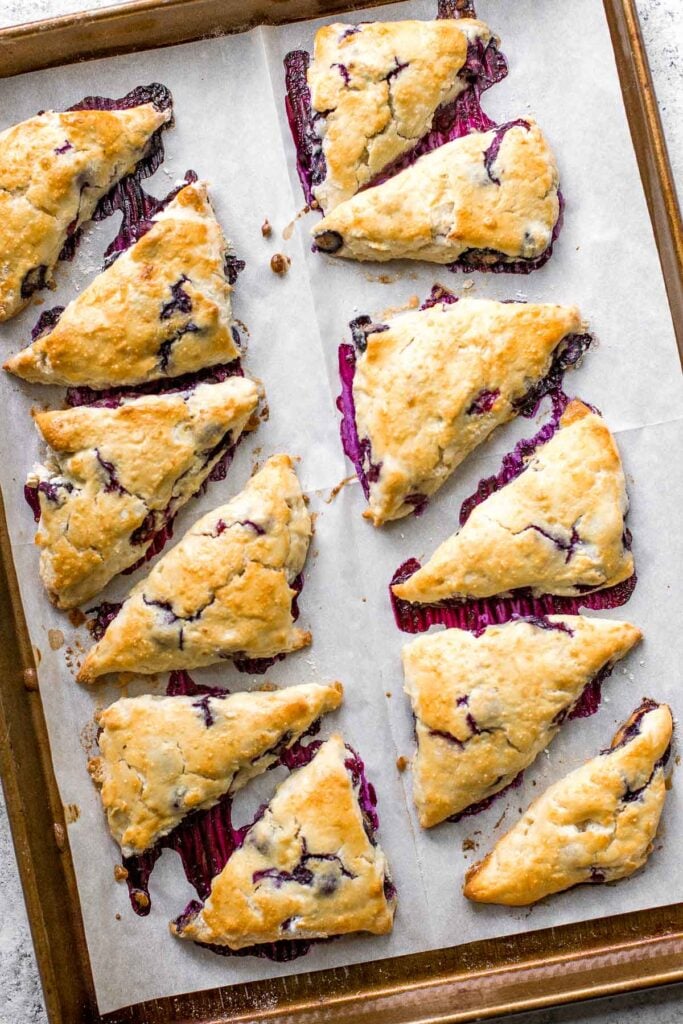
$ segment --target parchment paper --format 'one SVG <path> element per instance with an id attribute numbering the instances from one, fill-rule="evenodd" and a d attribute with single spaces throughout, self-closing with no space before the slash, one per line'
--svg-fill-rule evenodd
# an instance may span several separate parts
<path id="1" fill-rule="evenodd" d="M 208 179 L 219 218 L 247 265 L 235 289 L 235 312 L 252 333 L 245 370 L 265 381 L 271 418 L 242 444 L 227 479 L 181 510 L 174 531 L 178 539 L 195 519 L 242 488 L 256 460 L 281 450 L 302 456 L 300 475 L 318 517 L 301 604 L 303 623 L 314 631 L 313 647 L 276 665 L 267 677 L 279 684 L 340 678 L 347 688 L 344 707 L 324 722 L 323 736 L 338 728 L 361 753 L 379 794 L 380 834 L 400 894 L 394 934 L 383 938 L 352 937 L 314 948 L 305 958 L 283 965 L 256 958 L 224 958 L 170 937 L 166 926 L 193 895 L 175 855 L 166 851 L 151 878 L 152 911 L 146 919 L 132 914 L 125 886 L 113 882 L 118 851 L 107 832 L 99 801 L 86 772 L 94 710 L 122 694 L 115 686 L 85 689 L 74 683 L 71 668 L 89 637 L 50 607 L 38 581 L 33 521 L 21 495 L 24 478 L 41 452 L 28 414 L 32 406 L 61 403 L 60 390 L 26 386 L 7 376 L 2 380 L 0 478 L 31 637 L 40 655 L 40 686 L 61 795 L 71 821 L 68 829 L 100 1009 L 105 1013 L 132 1002 L 215 986 L 366 961 L 674 902 L 683 897 L 679 844 L 682 804 L 680 784 L 669 793 L 657 847 L 645 871 L 613 887 L 584 887 L 548 900 L 531 911 L 471 905 L 459 893 L 463 875 L 543 788 L 597 752 L 644 694 L 681 706 L 677 653 L 681 599 L 680 373 L 659 263 L 629 135 L 603 9 L 600 1 L 480 0 L 480 15 L 499 33 L 511 67 L 509 78 L 483 96 L 486 111 L 501 121 L 533 113 L 548 134 L 558 157 L 567 204 L 565 227 L 549 265 L 530 276 L 456 275 L 426 264 L 361 265 L 311 254 L 307 231 L 315 214 L 299 221 L 289 241 L 281 234 L 303 204 L 283 109 L 282 56 L 293 47 L 311 48 L 316 21 L 41 72 L 0 83 L 1 128 L 47 107 L 61 109 L 92 93 L 121 96 L 138 83 L 164 81 L 174 93 L 177 127 L 165 136 L 167 159 L 148 187 L 162 196 L 189 166 Z M 394 568 L 410 555 L 425 557 L 455 526 L 461 502 L 521 436 L 531 436 L 536 426 L 525 419 L 502 429 L 460 469 L 423 515 L 377 531 L 361 520 L 362 493 L 354 482 L 327 504 L 330 490 L 351 472 L 338 441 L 336 352 L 349 320 L 361 311 L 376 315 L 427 294 L 437 280 L 459 293 L 471 281 L 470 295 L 579 303 L 598 340 L 580 369 L 568 377 L 568 390 L 599 406 L 618 438 L 632 492 L 630 518 L 639 582 L 630 604 L 614 613 L 642 626 L 647 640 L 613 672 L 597 715 L 567 723 L 549 750 L 525 775 L 523 785 L 479 816 L 421 833 L 412 811 L 410 773 L 398 774 L 395 757 L 413 750 L 411 714 L 403 691 L 399 652 L 406 639 L 394 626 L 386 589 Z M 59 266 L 57 292 L 41 296 L 45 307 L 68 302 L 95 274 L 118 217 L 88 229 L 74 263 Z M 25 344 L 39 311 L 37 302 L 1 331 L 3 356 Z M 420 0 L 351 15 L 348 20 L 433 16 L 430 0 Z M 281 769 L 251 785 L 235 806 L 238 824 L 273 791 Z M 239 690 L 261 683 L 224 664 L 192 675 Z M 282 280 L 269 270 L 270 256 L 277 251 L 291 255 L 292 267 Z M 103 595 L 110 600 L 122 597 L 141 574 L 117 579 Z M 125 692 L 164 691 L 166 678 L 133 684 Z M 265 241 L 259 227 L 267 216 L 276 230 Z"/>

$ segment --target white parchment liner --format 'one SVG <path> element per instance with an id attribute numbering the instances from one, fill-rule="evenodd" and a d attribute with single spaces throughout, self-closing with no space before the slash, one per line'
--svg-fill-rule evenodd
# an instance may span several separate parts
<path id="1" fill-rule="evenodd" d="M 68 669 L 88 635 L 50 607 L 38 581 L 33 519 L 22 497 L 23 480 L 41 451 L 29 415 L 30 407 L 61 402 L 62 392 L 2 379 L 0 478 L 32 642 L 40 652 L 40 686 L 62 800 L 79 810 L 68 831 L 100 1009 L 103 1013 L 145 999 L 375 959 L 675 902 L 683 897 L 683 875 L 677 841 L 681 820 L 681 787 L 670 791 L 657 847 L 645 871 L 613 887 L 585 887 L 549 900 L 530 911 L 471 905 L 459 893 L 463 875 L 540 790 L 606 745 L 616 726 L 646 694 L 680 707 L 677 652 L 681 598 L 680 374 L 662 277 L 627 125 L 602 4 L 595 0 L 559 4 L 553 0 L 480 0 L 480 15 L 500 34 L 511 75 L 482 98 L 486 112 L 500 121 L 533 114 L 547 133 L 558 156 L 567 204 L 565 226 L 550 264 L 530 276 L 456 275 L 426 264 L 365 265 L 333 260 L 309 252 L 310 214 L 285 241 L 281 233 L 303 204 L 283 104 L 282 56 L 291 48 L 311 48 L 316 21 L 40 72 L 0 82 L 0 128 L 30 116 L 39 108 L 70 106 L 87 94 L 121 96 L 137 84 L 160 80 L 174 92 L 177 127 L 165 135 L 167 159 L 148 187 L 162 196 L 189 166 L 209 180 L 218 215 L 247 266 L 236 287 L 235 312 L 252 333 L 245 369 L 265 381 L 271 418 L 242 444 L 228 477 L 182 511 L 176 522 L 176 538 L 200 515 L 241 489 L 256 461 L 281 450 L 302 456 L 300 475 L 318 517 L 301 604 L 303 625 L 313 629 L 314 646 L 274 667 L 267 677 L 279 684 L 340 678 L 347 688 L 344 707 L 324 723 L 323 735 L 336 728 L 361 752 L 379 795 L 380 833 L 400 895 L 395 930 L 385 938 L 352 937 L 314 948 L 305 958 L 283 965 L 256 958 L 224 958 L 170 937 L 166 926 L 193 895 L 175 854 L 165 852 L 151 879 L 152 911 L 146 919 L 132 914 L 125 886 L 113 882 L 118 856 L 85 768 L 93 711 L 121 694 L 115 687 L 81 688 Z M 461 502 L 521 436 L 530 436 L 536 425 L 524 419 L 501 430 L 446 485 L 423 516 L 377 531 L 360 519 L 364 499 L 356 482 L 326 504 L 331 489 L 351 472 L 338 441 L 336 358 L 348 321 L 362 311 L 375 315 L 426 294 L 437 280 L 459 293 L 468 281 L 474 296 L 578 303 L 598 340 L 581 369 L 568 376 L 568 390 L 599 406 L 618 439 L 629 480 L 638 586 L 627 607 L 612 613 L 641 625 L 647 640 L 612 674 L 598 715 L 566 724 L 546 755 L 525 773 L 524 783 L 480 816 L 422 833 L 411 810 L 410 773 L 398 775 L 395 757 L 412 753 L 412 724 L 398 657 L 404 638 L 394 626 L 385 589 L 395 567 L 411 554 L 423 558 L 454 528 Z M 44 306 L 66 303 L 95 275 L 119 215 L 87 230 L 76 260 L 59 266 L 57 292 L 42 295 Z M 25 344 L 40 310 L 37 303 L 0 330 L 3 356 Z M 274 789 L 281 769 L 256 782 L 235 806 L 239 824 Z M 348 20 L 433 16 L 431 0 L 359 13 Z M 192 675 L 239 690 L 261 683 L 224 664 Z M 293 266 L 283 279 L 270 272 L 270 256 L 277 251 L 289 253 Z M 104 594 L 109 600 L 122 597 L 141 574 L 117 579 Z M 127 692 L 164 691 L 166 678 L 131 685 Z M 259 228 L 267 216 L 276 230 L 267 241 Z M 463 840 L 472 839 L 476 849 L 464 853 Z"/>

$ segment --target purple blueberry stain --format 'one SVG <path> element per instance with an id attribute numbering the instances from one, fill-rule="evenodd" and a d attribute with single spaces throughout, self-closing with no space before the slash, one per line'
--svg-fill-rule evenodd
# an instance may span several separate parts
<path id="1" fill-rule="evenodd" d="M 468 43 L 466 62 L 459 73 L 467 87 L 455 100 L 441 105 L 435 112 L 431 129 L 412 150 L 395 160 L 363 187 L 373 187 L 414 163 L 419 157 L 445 143 L 473 131 L 485 131 L 495 126 L 481 109 L 479 98 L 484 91 L 503 79 L 507 73 L 507 63 L 492 39 L 486 44 L 479 40 Z M 297 154 L 297 170 L 307 204 L 314 202 L 314 189 L 325 180 L 327 170 L 319 124 L 332 112 L 314 112 L 307 80 L 310 56 L 306 51 L 289 52 L 284 59 L 286 90 L 285 107 Z M 338 251 L 344 240 L 335 232 L 322 240 L 316 239 L 316 248 L 328 252 Z M 408 66 L 395 58 L 395 63 L 386 76 L 388 82 Z M 339 42 L 362 30 L 354 25 L 341 34 Z"/>
<path id="2" fill-rule="evenodd" d="M 529 122 L 519 119 L 507 123 L 497 128 L 492 141 L 484 154 L 484 167 L 491 182 L 498 186 L 502 185 L 500 179 L 493 174 L 492 167 L 499 154 L 502 143 L 508 131 L 515 127 L 522 127 L 528 131 L 530 127 Z"/>
<path id="3" fill-rule="evenodd" d="M 74 148 L 70 141 L 66 140 L 63 145 L 54 149 L 54 153 L 58 155 L 62 155 Z"/>
<path id="4" fill-rule="evenodd" d="M 522 783 L 524 773 L 520 772 L 512 781 L 496 792 L 480 801 L 476 802 L 459 812 L 449 817 L 447 820 L 452 823 L 456 823 L 463 819 L 476 815 L 486 810 L 493 804 L 511 790 L 519 787 Z M 504 779 L 501 775 L 492 785 L 498 785 Z"/>
<path id="5" fill-rule="evenodd" d="M 89 609 L 87 614 L 93 616 L 87 623 L 88 629 L 94 641 L 97 642 L 101 640 L 111 623 L 118 615 L 123 605 L 123 602 L 112 602 L 104 601 L 94 607 Z"/>
<path id="6" fill-rule="evenodd" d="M 45 288 L 47 284 L 48 267 L 42 264 L 30 269 L 25 273 L 22 279 L 20 290 L 21 297 L 25 299 L 29 298 L 37 291 Z"/>
<path id="7" fill-rule="evenodd" d="M 179 328 L 168 338 L 163 341 L 160 346 L 158 352 L 160 370 L 167 374 L 174 344 L 187 334 L 198 333 L 202 330 L 193 322 L 189 320 L 186 324 Z"/>
<path id="8" fill-rule="evenodd" d="M 132 173 L 119 181 L 106 196 L 100 200 L 91 219 L 98 221 L 106 218 L 116 211 L 122 211 L 123 219 L 119 232 L 105 253 L 106 266 L 111 261 L 149 228 L 152 216 L 168 201 L 160 201 L 144 192 L 141 182 L 156 171 L 164 159 L 164 151 L 162 137 L 163 131 L 173 123 L 172 119 L 160 126 L 150 139 L 146 152 Z M 158 111 L 172 110 L 173 102 L 170 91 L 158 82 L 147 86 L 140 86 L 118 99 L 95 96 L 86 97 L 68 110 L 116 110 L 127 109 L 151 102 Z M 78 214 L 67 233 L 68 237 L 59 258 L 67 261 L 73 259 L 81 234 L 80 229 L 76 230 L 80 218 Z"/>
<path id="9" fill-rule="evenodd" d="M 24 486 L 24 497 L 27 503 L 32 510 L 35 522 L 39 522 L 41 517 L 40 494 L 44 495 L 46 499 L 56 504 L 61 504 L 65 495 L 73 492 L 74 488 L 70 482 L 54 478 L 50 480 L 39 481 L 36 485 L 28 484 Z"/>
<path id="10" fill-rule="evenodd" d="M 192 302 L 191 298 L 182 286 L 190 280 L 184 273 L 180 279 L 171 286 L 171 299 L 167 302 L 163 304 L 160 314 L 160 320 L 168 319 L 176 314 L 189 314 L 192 310 Z"/>
<path id="11" fill-rule="evenodd" d="M 106 476 L 105 493 L 115 493 L 126 494 L 130 492 L 123 486 L 118 478 L 114 464 L 110 461 L 105 460 L 100 453 L 99 449 L 95 449 L 96 460 Z"/>
<path id="12" fill-rule="evenodd" d="M 180 857 L 186 877 L 197 893 L 199 900 L 192 900 L 176 920 L 176 925 L 180 931 L 200 912 L 210 892 L 212 879 L 220 873 L 232 854 L 245 843 L 253 826 L 265 814 L 266 806 L 262 804 L 249 824 L 236 828 L 232 821 L 232 797 L 228 793 L 211 809 L 191 812 L 183 821 L 145 853 L 123 859 L 132 909 L 142 917 L 150 913 L 149 882 L 153 869 L 164 848 L 174 850 Z M 289 872 L 269 868 L 254 874 L 253 883 L 273 884 L 278 887 L 291 882 L 309 886 L 317 873 L 320 895 L 332 895 L 343 877 L 354 877 L 336 854 L 310 852 L 303 841 L 301 861 Z M 331 941 L 287 939 L 258 945 L 235 951 L 223 946 L 197 943 L 220 955 L 258 956 L 284 962 L 305 954 L 313 942 Z M 367 780 L 363 763 L 355 751 L 347 747 L 349 756 L 345 762 L 361 805 L 366 826 L 373 838 L 378 822 L 374 789 Z M 186 671 L 171 673 L 167 692 L 169 696 L 227 696 L 226 691 L 196 684 Z M 290 747 L 282 750 L 277 760 L 291 771 L 311 762 L 321 745 L 319 741 L 302 744 L 303 735 Z M 384 892 L 388 901 L 396 898 L 396 888 L 387 875 L 384 880 Z M 313 872 L 309 865 L 330 863 L 332 870 Z M 284 932 L 293 929 L 293 919 L 285 919 L 280 926 Z M 304 736 L 314 733 L 318 723 L 313 724 Z"/>
<path id="13" fill-rule="evenodd" d="M 500 395 L 499 389 L 482 389 L 473 400 L 466 410 L 466 415 L 482 415 L 491 411 Z"/>
<path id="14" fill-rule="evenodd" d="M 385 77 L 385 81 L 389 82 L 392 79 L 396 77 L 409 66 L 409 62 L 403 63 L 395 55 L 394 60 L 394 64 Z"/>
<path id="15" fill-rule="evenodd" d="M 208 730 L 215 722 L 210 705 L 211 695 L 205 694 L 198 700 L 192 704 L 192 707 L 197 708 L 200 712 L 203 718 L 205 726 Z"/>
<path id="16" fill-rule="evenodd" d="M 350 83 L 350 74 L 348 68 L 342 63 L 334 63 L 330 66 L 337 68 L 341 77 L 343 80 L 345 85 L 348 86 Z"/>
<path id="17" fill-rule="evenodd" d="M 533 531 L 552 543 L 559 550 L 566 553 L 565 564 L 569 562 L 575 550 L 582 542 L 579 534 L 574 526 L 572 526 L 570 537 L 566 540 L 550 532 L 546 529 L 536 524 L 531 524 L 521 529 L 520 534 L 529 531 Z"/>

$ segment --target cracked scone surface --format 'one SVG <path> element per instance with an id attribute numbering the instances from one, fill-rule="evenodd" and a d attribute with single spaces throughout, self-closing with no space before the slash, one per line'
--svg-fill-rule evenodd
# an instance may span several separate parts
<path id="1" fill-rule="evenodd" d="M 140 855 L 173 829 L 191 812 L 210 808 L 225 794 L 236 792 L 277 760 L 279 747 L 290 747 L 320 716 L 337 708 L 342 700 L 342 685 L 338 683 L 327 685 L 314 684 L 294 686 L 282 691 L 172 697 L 146 695 L 119 700 L 98 714 L 100 756 L 90 759 L 88 768 L 99 790 L 112 836 L 120 846 L 124 856 Z"/>
<path id="2" fill-rule="evenodd" d="M 41 516 L 35 542 L 41 549 L 40 574 L 52 600 L 60 608 L 71 608 L 95 596 L 116 574 L 139 561 L 156 534 L 198 490 L 228 448 L 236 443 L 259 403 L 260 387 L 248 378 L 233 377 L 219 383 L 202 384 L 189 391 L 124 400 L 117 408 L 86 406 L 34 415 L 36 426 L 49 447 L 47 463 L 35 467 L 28 484 L 37 486 Z"/>
<path id="3" fill-rule="evenodd" d="M 383 183 L 363 191 L 330 211 L 312 230 L 315 245 L 323 252 L 350 259 L 380 261 L 404 258 L 449 264 L 470 250 L 491 250 L 511 260 L 537 258 L 549 248 L 560 211 L 558 195 L 559 178 L 555 158 L 540 128 L 530 119 L 527 127 L 516 125 L 506 130 L 494 161 L 486 160 L 502 129 L 470 133 L 420 157 L 414 164 Z"/>
<path id="4" fill-rule="evenodd" d="M 549 371 L 554 350 L 567 335 L 580 332 L 583 325 L 577 308 L 546 304 L 506 303 L 465 298 L 451 304 L 444 303 L 396 316 L 368 333 L 365 351 L 357 355 L 353 389 L 358 437 L 370 441 L 372 463 L 379 468 L 369 483 L 369 506 L 364 515 L 376 525 L 413 513 L 415 505 L 405 498 L 434 494 L 466 456 L 498 426 L 518 415 L 514 403 L 519 403 L 532 385 Z"/>
<path id="5" fill-rule="evenodd" d="M 55 326 L 4 363 L 7 370 L 29 381 L 63 385 L 83 385 L 95 388 L 139 384 L 152 380 L 177 376 L 236 359 L 242 354 L 234 339 L 231 305 L 232 288 L 226 276 L 225 260 L 229 247 L 209 201 L 206 182 L 186 185 L 170 203 L 153 218 L 151 228 L 86 287 L 83 292 L 66 307 Z"/>
<path id="6" fill-rule="evenodd" d="M 466 64 L 469 43 L 481 41 L 484 46 L 493 38 L 487 24 L 473 19 L 447 20 L 376 22 L 357 25 L 335 23 L 318 29 L 315 39 L 313 60 L 307 74 L 312 108 L 319 116 L 316 122 L 321 135 L 327 175 L 312 191 L 321 208 L 327 212 L 356 193 L 398 157 L 412 149 L 431 128 L 436 108 L 456 98 L 467 86 L 467 79 L 459 76 Z"/>
<path id="7" fill-rule="evenodd" d="M 669 707 L 646 700 L 616 734 L 611 747 L 550 787 L 530 807 L 517 824 L 498 842 L 489 855 L 467 873 L 464 893 L 470 900 L 516 906 L 526 905 L 581 883 L 611 881 L 629 876 L 645 864 L 652 849 L 666 795 L 664 763 L 674 729 Z"/>
<path id="8" fill-rule="evenodd" d="M 360 931 L 384 934 L 392 929 L 396 898 L 386 898 L 384 884 L 389 871 L 382 848 L 372 844 L 365 830 L 362 812 L 345 761 L 350 756 L 340 735 L 335 735 L 325 742 L 310 763 L 290 775 L 279 787 L 261 819 L 251 827 L 242 845 L 231 857 L 222 871 L 212 882 L 211 893 L 200 911 L 177 920 L 171 927 L 175 935 L 196 941 L 227 946 L 233 949 L 282 939 L 317 938 Z"/>
<path id="9" fill-rule="evenodd" d="M 431 827 L 504 789 L 548 746 L 589 682 L 606 666 L 622 658 L 641 638 L 640 630 L 625 622 L 574 616 L 549 616 L 544 619 L 519 620 L 488 627 L 480 636 L 457 628 L 420 637 L 402 648 L 406 692 L 410 697 L 416 721 L 417 752 L 413 760 L 413 795 L 422 827 Z"/>
<path id="10" fill-rule="evenodd" d="M 199 519 L 175 547 L 157 562 L 147 577 L 135 586 L 100 641 L 86 655 L 77 679 L 89 683 L 102 674 L 121 671 L 148 674 L 166 670 L 206 666 L 234 656 L 265 658 L 300 649 L 311 642 L 311 634 L 294 626 L 292 603 L 295 593 L 291 586 L 303 568 L 313 527 L 290 456 L 272 456 L 234 499 Z"/>
<path id="11" fill-rule="evenodd" d="M 602 418 L 578 400 L 571 401 L 562 415 L 558 431 L 529 457 L 523 473 L 475 507 L 461 529 L 441 544 L 426 564 L 405 582 L 391 588 L 397 597 L 422 604 L 450 598 L 461 599 L 486 597 L 529 586 L 535 594 L 574 595 L 615 585 L 631 577 L 634 571 L 633 555 L 624 545 L 624 519 L 628 506 L 624 474 L 616 442 Z"/>
<path id="12" fill-rule="evenodd" d="M 84 223 L 90 219 L 99 200 L 140 161 L 154 132 L 173 117 L 171 110 L 159 111 L 151 103 L 121 110 L 84 110 L 64 112 L 46 112 L 0 132 L 0 321 L 10 319 L 27 304 L 33 292 L 51 283 L 53 271 L 65 242 Z"/>

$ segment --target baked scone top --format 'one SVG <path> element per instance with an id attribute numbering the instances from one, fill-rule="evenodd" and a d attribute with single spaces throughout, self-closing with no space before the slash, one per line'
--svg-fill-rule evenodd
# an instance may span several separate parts
<path id="1" fill-rule="evenodd" d="M 433 494 L 472 450 L 488 436 L 495 427 L 517 415 L 513 403 L 521 401 L 531 386 L 548 372 L 553 352 L 564 337 L 583 329 L 577 308 L 546 304 L 507 303 L 463 298 L 456 302 L 405 313 L 388 320 L 385 329 L 368 334 L 366 350 L 357 356 L 353 393 L 359 438 L 369 438 L 376 475 L 369 483 L 369 506 L 364 515 L 376 525 L 410 514 L 415 508 L 406 498 Z"/>
<path id="2" fill-rule="evenodd" d="M 530 119 L 523 125 L 511 125 L 500 138 L 502 129 L 472 133 L 437 148 L 385 182 L 363 191 L 337 206 L 312 229 L 315 245 L 322 251 L 345 258 L 380 261 L 403 258 L 424 260 L 442 264 L 452 263 L 469 250 L 492 250 L 512 260 L 537 258 L 549 247 L 560 210 L 558 195 L 559 176 L 554 156 L 538 125 Z M 486 156 L 499 141 L 499 150 L 490 164 Z"/>
<path id="3" fill-rule="evenodd" d="M 580 616 L 549 616 L 543 619 L 518 620 L 486 628 L 480 636 L 458 628 L 425 635 L 404 646 L 402 653 L 405 683 L 416 719 L 417 752 L 413 761 L 413 795 L 422 827 L 430 827 L 507 787 L 550 743 L 587 685 L 603 667 L 622 658 L 641 638 L 641 631 L 628 623 Z"/>
<path id="4" fill-rule="evenodd" d="M 272 456 L 234 499 L 199 519 L 176 545 L 157 562 L 147 577 L 135 586 L 100 641 L 88 652 L 77 677 L 83 683 L 109 672 L 154 673 L 158 671 L 205 666 L 236 655 L 252 658 L 266 658 L 309 645 L 311 634 L 293 626 L 292 601 L 296 592 L 290 587 L 303 568 L 313 527 L 290 456 L 284 455 Z"/>
<path id="5" fill-rule="evenodd" d="M 345 760 L 350 756 L 340 735 L 333 735 L 321 748 L 309 764 L 293 773 L 280 786 L 261 819 L 251 827 L 242 846 L 235 851 L 220 874 L 213 881 L 209 897 L 200 911 L 171 925 L 174 934 L 191 940 L 228 946 L 233 949 L 283 939 L 323 937 L 357 931 L 385 934 L 392 928 L 396 898 L 387 898 L 384 885 L 388 870 L 383 850 L 370 842 L 364 827 L 363 816 Z"/>
<path id="6" fill-rule="evenodd" d="M 460 599 L 486 597 L 529 586 L 537 594 L 575 595 L 612 586 L 629 578 L 634 572 L 633 556 L 624 543 L 624 518 L 628 505 L 623 469 L 615 440 L 602 418 L 578 400 L 571 401 L 562 415 L 559 428 L 548 442 L 536 448 L 520 475 L 475 507 L 462 528 L 439 546 L 428 562 L 406 582 L 392 586 L 395 596 L 412 602 L 430 603 L 449 598 Z"/>
<path id="7" fill-rule="evenodd" d="M 326 164 L 326 179 L 312 191 L 323 210 L 328 211 L 357 192 L 400 155 L 412 149 L 430 129 L 437 107 L 450 101 L 467 87 L 466 79 L 458 77 L 465 64 L 469 43 L 480 39 L 485 46 L 492 39 L 490 30 L 481 20 L 447 20 L 376 22 L 356 25 L 337 23 L 320 28 L 315 37 L 313 61 L 307 73 L 313 111 L 321 115 L 322 146 Z"/>
<path id="8" fill-rule="evenodd" d="M 228 246 L 208 198 L 206 182 L 185 185 L 172 202 L 153 218 L 152 227 L 67 306 L 54 327 L 5 363 L 5 368 L 29 381 L 63 385 L 85 385 L 95 388 L 138 384 L 165 377 L 174 377 L 235 359 L 241 354 L 232 333 L 231 292 L 224 265 Z"/>
<path id="9" fill-rule="evenodd" d="M 100 756 L 90 759 L 88 768 L 100 791 L 110 830 L 125 857 L 142 853 L 179 824 L 191 812 L 213 806 L 225 793 L 234 793 L 277 760 L 279 746 L 290 747 L 320 716 L 338 707 L 342 699 L 341 683 L 300 685 L 277 691 L 176 697 L 144 696 L 122 699 L 98 714 Z"/>
<path id="10" fill-rule="evenodd" d="M 143 156 L 153 133 L 173 116 L 171 109 L 161 111 L 149 103 L 123 110 L 80 110 L 61 113 L 45 112 L 0 132 L 0 321 L 10 318 L 26 305 L 34 291 L 50 283 L 53 269 L 66 240 L 92 215 L 98 202 L 123 176 L 131 171 Z"/>
<path id="11" fill-rule="evenodd" d="M 260 387 L 248 378 L 232 377 L 223 382 L 200 385 L 189 391 L 124 400 L 117 408 L 90 406 L 35 414 L 35 424 L 50 448 L 46 466 L 36 466 L 29 482 L 38 482 L 41 517 L 35 541 L 41 548 L 40 574 L 52 600 L 61 608 L 72 608 L 96 595 L 114 575 L 138 561 L 158 530 L 194 495 L 230 445 L 235 444 L 259 402 Z"/>
<path id="12" fill-rule="evenodd" d="M 529 904 L 580 883 L 610 881 L 628 876 L 643 865 L 650 854 L 666 796 L 664 761 L 674 728 L 669 707 L 645 700 L 614 737 L 611 747 L 553 785 L 534 801 L 518 823 L 500 840 L 485 859 L 468 871 L 463 892 L 470 900 L 516 906 Z"/>

